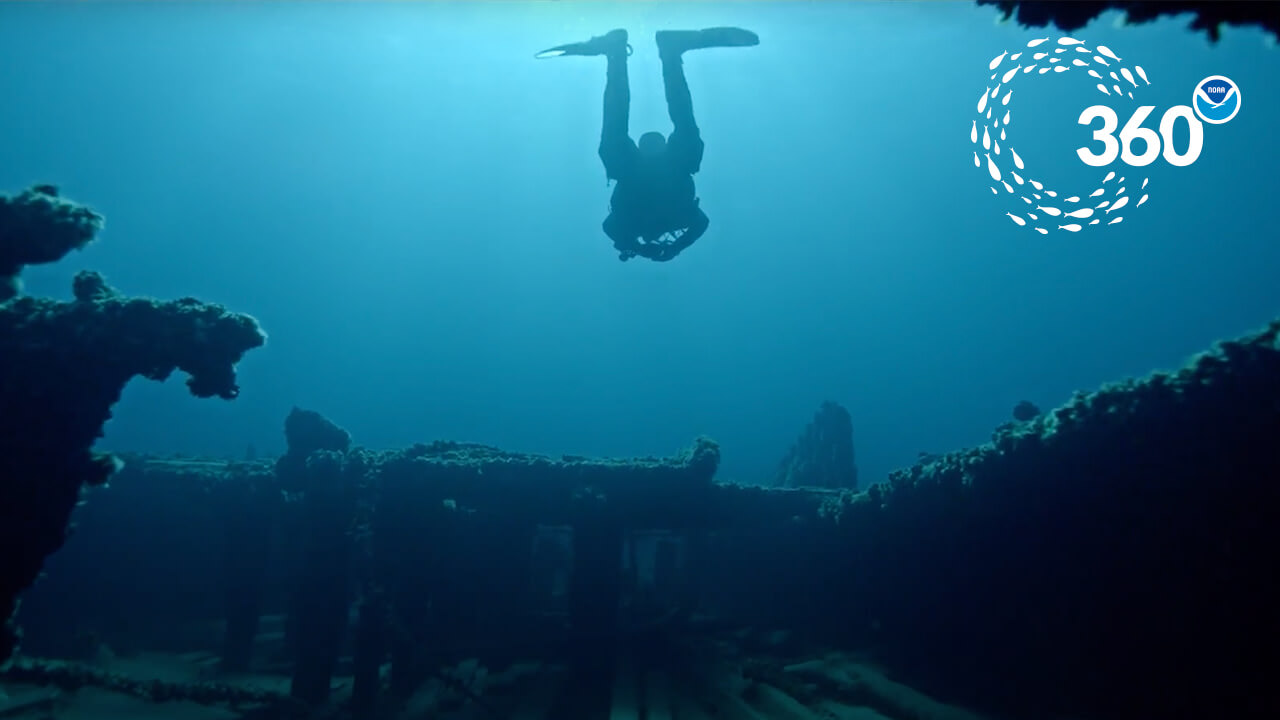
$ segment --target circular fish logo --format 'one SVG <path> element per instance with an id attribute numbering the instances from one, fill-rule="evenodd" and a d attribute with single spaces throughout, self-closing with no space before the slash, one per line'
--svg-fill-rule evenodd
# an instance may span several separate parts
<path id="1" fill-rule="evenodd" d="M 1053 231 L 1077 233 L 1088 227 L 1119 224 L 1124 218 L 1117 212 L 1131 203 L 1126 178 L 1109 171 L 1095 189 L 1072 193 L 1049 189 L 1033 175 L 1013 146 L 1009 133 L 1013 85 L 1022 77 L 1072 72 L 1076 76 L 1088 76 L 1098 92 L 1109 98 L 1134 97 L 1134 92 L 1151 84 L 1141 66 L 1126 66 L 1118 55 L 1105 46 L 1090 47 L 1082 40 L 1065 37 L 1032 39 L 1021 52 L 1001 54 L 989 62 L 989 83 L 976 104 L 978 117 L 971 125 L 970 141 L 979 148 L 973 151 L 973 165 L 990 176 L 992 194 L 1008 196 L 1016 211 L 1005 213 L 1013 223 L 1046 235 Z M 1132 207 L 1139 207 L 1148 200 L 1144 192 Z M 1142 178 L 1137 192 L 1146 190 L 1149 178 Z"/>
<path id="2" fill-rule="evenodd" d="M 1224 76 L 1216 75 L 1205 78 L 1195 88 L 1192 105 L 1197 115 L 1203 122 L 1211 124 L 1223 124 L 1233 119 L 1240 110 L 1241 102 L 1241 94 L 1234 82 Z"/>

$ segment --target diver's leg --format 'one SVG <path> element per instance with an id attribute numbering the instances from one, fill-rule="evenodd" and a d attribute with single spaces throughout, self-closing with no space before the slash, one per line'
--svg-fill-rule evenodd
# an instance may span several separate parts
<path id="1" fill-rule="evenodd" d="M 759 37 L 754 33 L 740 28 L 718 27 L 698 30 L 659 31 L 654 35 L 662 63 L 665 92 L 669 114 L 674 127 L 673 137 L 684 136 L 689 139 L 698 139 L 698 130 L 694 117 L 691 97 L 683 67 L 683 53 L 691 50 L 715 47 L 744 47 L 759 44 Z"/>
<path id="2" fill-rule="evenodd" d="M 606 54 L 607 62 L 606 86 L 604 94 L 602 144 L 622 138 L 629 138 L 629 113 L 630 97 L 628 63 L 624 41 L 622 50 L 614 50 Z"/>
<path id="3" fill-rule="evenodd" d="M 622 178 L 628 171 L 628 167 L 636 151 L 636 146 L 629 136 L 629 117 L 630 95 L 627 61 L 629 52 L 626 30 L 619 29 L 593 39 L 590 43 L 597 54 L 605 55 L 607 62 L 606 84 L 603 105 L 603 119 L 599 155 L 606 170 L 607 177 L 616 180 Z"/>
<path id="4" fill-rule="evenodd" d="M 683 53 L 691 50 L 715 47 L 745 47 L 757 45 L 760 40 L 755 33 L 740 28 L 728 27 L 717 27 L 698 30 L 657 31 L 655 38 L 663 68 L 664 83 L 669 113 L 675 132 L 696 136 L 698 130 L 694 120 L 691 96 L 683 70 Z"/>
<path id="5" fill-rule="evenodd" d="M 669 116 L 674 128 L 668 140 L 668 151 L 674 155 L 684 170 L 691 174 L 698 172 L 705 147 L 695 120 L 691 94 L 684 71 L 682 53 L 678 50 L 665 50 L 661 52 L 662 70 L 665 94 Z"/>
<path id="6" fill-rule="evenodd" d="M 679 50 L 661 52 L 662 71 L 666 101 L 670 118 L 675 132 L 696 137 L 699 132 L 695 121 L 691 94 L 684 71 L 683 58 Z"/>

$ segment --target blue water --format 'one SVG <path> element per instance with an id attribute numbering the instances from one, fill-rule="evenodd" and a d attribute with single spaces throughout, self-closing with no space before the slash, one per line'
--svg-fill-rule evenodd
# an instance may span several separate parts
<path id="1" fill-rule="evenodd" d="M 985 172 L 974 168 L 968 133 L 992 57 L 1054 31 L 1024 30 L 968 3 L 435 4 L 0 4 L 0 188 L 9 193 L 45 181 L 108 216 L 107 229 L 90 249 L 24 275 L 29 292 L 68 297 L 73 273 L 93 267 L 128 294 L 199 297 L 259 317 L 271 339 L 241 364 L 242 397 L 232 403 L 192 400 L 179 380 L 131 383 L 101 441 L 106 449 L 231 455 L 282 450 L 282 419 L 295 404 L 321 411 L 351 431 L 359 444 L 383 448 L 440 438 L 479 441 L 518 451 L 612 455 L 669 454 L 705 433 L 723 443 L 723 479 L 762 482 L 822 400 L 839 400 L 853 415 L 861 476 L 874 481 L 917 455 L 981 442 L 1021 398 L 1051 407 L 1078 389 L 1180 363 L 1210 343 L 1265 323 L 1280 309 L 1280 244 L 1273 217 L 1280 149 L 1280 61 L 1261 31 L 1229 28 L 1217 46 L 1173 20 L 1121 28 L 1109 14 L 1074 35 L 1143 64 L 1152 82 L 1140 99 L 1159 108 L 1190 103 L 1195 84 L 1208 75 L 1228 75 L 1241 87 L 1243 110 L 1229 125 L 1206 126 L 1203 156 L 1190 168 L 1149 167 L 1151 200 L 1113 228 L 1043 237 L 1009 222 Z M 763 38 L 759 48 L 694 52 L 685 63 L 707 149 L 697 188 L 713 225 L 700 242 L 672 263 L 620 262 L 599 227 L 610 195 L 596 152 L 605 66 L 602 58 L 531 59 L 542 48 L 625 26 L 632 37 L 633 132 L 668 130 L 653 31 L 722 24 L 749 26 Z M 1089 134 L 1074 118 L 1099 96 L 1078 76 L 1027 81 L 1014 102 L 1020 153 L 1055 183 L 1083 188 L 1099 175 L 1074 157 Z"/>

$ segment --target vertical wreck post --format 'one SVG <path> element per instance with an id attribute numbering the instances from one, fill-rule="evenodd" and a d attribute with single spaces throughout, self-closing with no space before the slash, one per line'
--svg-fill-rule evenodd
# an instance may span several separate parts
<path id="1" fill-rule="evenodd" d="M 570 639 L 570 668 L 576 680 L 578 711 L 585 717 L 608 714 L 617 648 L 617 623 L 623 576 L 623 529 L 619 518 L 613 513 L 603 497 L 590 496 L 579 498 L 573 522 L 573 565 L 569 591 Z"/>
<path id="2" fill-rule="evenodd" d="M 226 626 L 221 661 L 222 670 L 233 672 L 249 671 L 255 637 L 257 633 L 271 554 L 271 543 L 279 496 L 267 472 L 240 471 L 218 486 L 224 525 L 223 576 L 226 608 Z"/>
<path id="3" fill-rule="evenodd" d="M 384 592 L 374 590 L 366 594 L 360 601 L 353 651 L 353 682 L 351 708 L 353 717 L 359 720 L 371 717 L 375 713 L 380 682 L 380 667 L 388 649 L 387 624 L 388 608 Z"/>
<path id="4" fill-rule="evenodd" d="M 312 706 L 328 700 L 332 676 L 346 636 L 350 590 L 349 563 L 351 554 L 350 525 L 355 513 L 355 497 L 344 474 L 343 458 L 350 445 L 350 435 L 317 413 L 294 408 L 286 420 L 285 428 L 289 451 L 277 461 L 277 475 L 283 489 L 301 494 L 302 504 L 299 522 L 303 538 L 297 578 L 290 609 L 291 638 L 295 659 L 291 690 L 292 696 Z"/>

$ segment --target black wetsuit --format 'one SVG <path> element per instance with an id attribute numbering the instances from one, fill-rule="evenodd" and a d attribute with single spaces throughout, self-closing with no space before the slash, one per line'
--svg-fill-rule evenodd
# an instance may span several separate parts
<path id="1" fill-rule="evenodd" d="M 609 54 L 604 104 L 603 130 L 599 153 L 609 179 L 618 181 L 612 196 L 610 214 L 602 226 L 624 260 L 636 255 L 659 261 L 671 260 L 704 233 L 709 221 L 699 207 L 692 175 L 700 169 L 704 145 L 694 119 L 691 96 L 684 74 L 681 55 L 674 52 L 662 58 L 662 69 L 668 110 L 674 128 L 661 155 L 644 158 L 629 134 L 630 93 L 626 54 Z"/>

